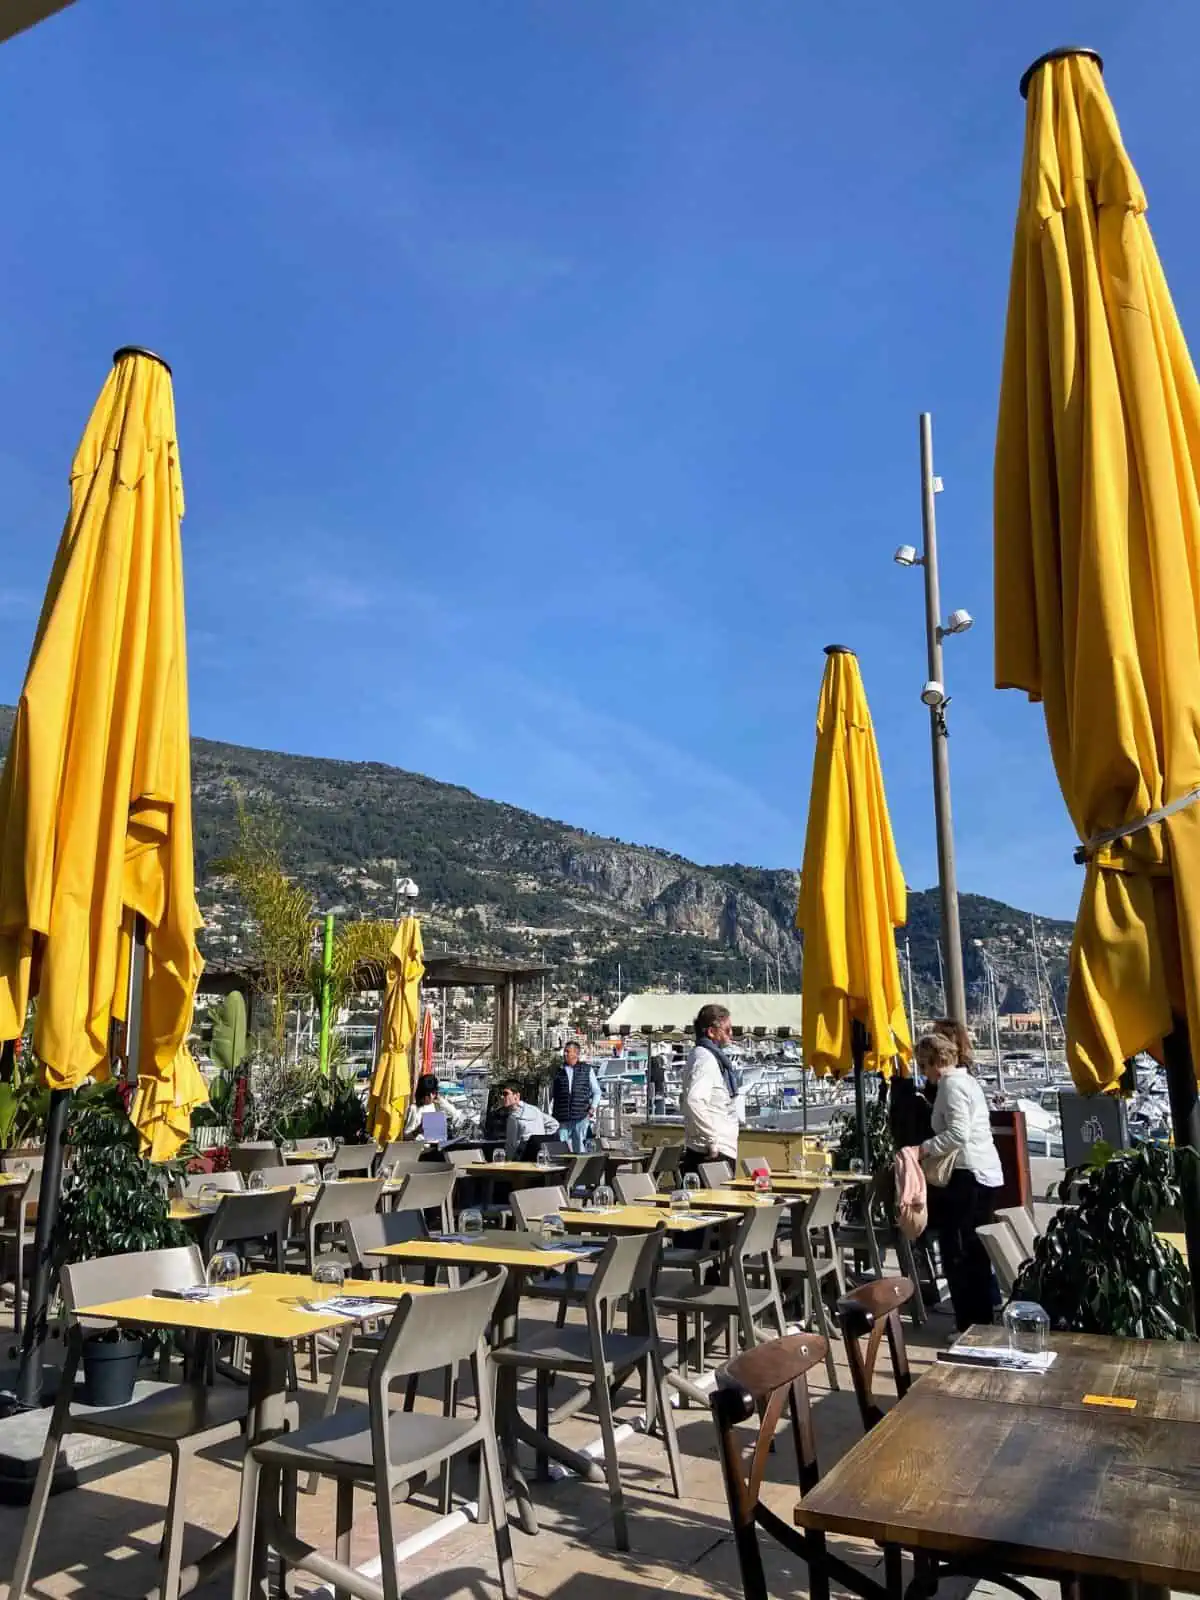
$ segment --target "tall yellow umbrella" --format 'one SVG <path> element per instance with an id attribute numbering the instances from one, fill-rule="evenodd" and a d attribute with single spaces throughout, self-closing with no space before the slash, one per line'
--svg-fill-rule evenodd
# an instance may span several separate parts
<path id="1" fill-rule="evenodd" d="M 857 659 L 846 647 L 829 645 L 817 712 L 817 737 L 796 923 L 804 936 L 802 1019 L 805 1062 L 817 1073 L 843 1075 L 855 1067 L 860 1136 L 865 1136 L 862 1096 L 862 1069 L 871 1065 L 889 1077 L 895 1060 L 904 1068 L 912 1052 L 894 933 L 906 920 L 906 889 L 892 834 L 876 741 Z"/>
<path id="2" fill-rule="evenodd" d="M 1068 49 L 1039 59 L 1025 75 L 1026 141 L 1014 250 L 996 454 L 995 491 L 996 678 L 999 687 L 1019 687 L 1041 702 L 1060 787 L 1082 844 L 1086 873 L 1072 952 L 1067 1032 L 1071 1074 L 1082 1091 L 1116 1088 L 1124 1060 L 1145 1047 L 1166 1054 L 1177 1142 L 1197 1145 L 1200 1122 L 1189 1040 L 1200 1035 L 1200 442 L 1200 388 L 1147 224 L 1145 195 L 1124 146 L 1095 53 Z M 1200 1269 L 1200 1196 L 1185 1184 L 1189 1256 Z"/>
<path id="3" fill-rule="evenodd" d="M 390 951 L 385 996 L 382 1010 L 379 1047 L 369 1095 L 368 1122 L 371 1134 L 381 1146 L 401 1137 L 408 1101 L 412 1092 L 412 1054 L 419 1027 L 419 990 L 424 971 L 422 935 L 417 917 L 401 919 Z"/>
<path id="4" fill-rule="evenodd" d="M 143 1083 L 136 1110 L 145 1144 L 161 1155 L 178 1143 L 203 1086 L 184 1049 L 201 964 L 194 941 L 199 920 L 194 892 L 180 520 L 183 508 L 170 369 L 148 351 L 119 350 L 72 463 L 70 507 L 49 582 L 0 785 L 0 1041 L 20 1036 L 30 999 L 38 1000 L 32 1042 L 53 1093 L 38 1219 L 38 1263 L 42 1267 L 57 1200 L 68 1093 L 90 1075 L 107 1076 L 111 1024 L 127 1019 L 131 966 L 142 975 L 142 1003 L 129 1021 L 133 1059 Z M 40 1282 L 34 1277 L 29 1325 L 34 1326 Z"/>

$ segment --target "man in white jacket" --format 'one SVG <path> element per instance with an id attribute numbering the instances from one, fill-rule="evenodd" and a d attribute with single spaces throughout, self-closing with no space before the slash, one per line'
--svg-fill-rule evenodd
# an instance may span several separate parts
<path id="1" fill-rule="evenodd" d="M 701 1008 L 695 1020 L 696 1043 L 689 1055 L 683 1073 L 681 1098 L 684 1123 L 685 1154 L 681 1166 L 682 1171 L 695 1171 L 701 1162 L 725 1158 L 736 1165 L 738 1147 L 737 1084 L 736 1074 L 724 1048 L 732 1041 L 732 1023 L 728 1008 L 710 1003 Z"/>

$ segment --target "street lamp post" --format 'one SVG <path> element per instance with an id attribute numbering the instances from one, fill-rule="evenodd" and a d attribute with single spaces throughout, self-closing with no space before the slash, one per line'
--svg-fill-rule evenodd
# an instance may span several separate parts
<path id="1" fill-rule="evenodd" d="M 925 609 L 928 675 L 920 697 L 929 710 L 930 721 L 942 939 L 945 963 L 945 1001 L 948 1017 L 966 1024 L 966 999 L 953 836 L 946 711 L 950 698 L 946 691 L 942 647 L 945 635 L 966 632 L 974 621 L 964 609 L 952 612 L 946 624 L 942 625 L 936 535 L 935 496 L 943 486 L 933 472 L 931 414 L 920 414 L 920 447 L 924 549 L 919 553 L 911 545 L 901 546 L 893 558 L 904 567 L 924 567 Z"/>

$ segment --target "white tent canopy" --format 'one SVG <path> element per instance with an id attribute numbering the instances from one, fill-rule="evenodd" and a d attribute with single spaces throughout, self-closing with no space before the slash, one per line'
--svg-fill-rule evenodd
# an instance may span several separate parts
<path id="1" fill-rule="evenodd" d="M 608 1019 L 609 1033 L 666 1035 L 674 1033 L 691 1035 L 694 1017 L 704 1004 L 718 1004 L 730 1010 L 735 1035 L 799 1037 L 801 1032 L 801 996 L 797 994 L 722 993 L 712 994 L 645 993 L 628 995 Z"/>

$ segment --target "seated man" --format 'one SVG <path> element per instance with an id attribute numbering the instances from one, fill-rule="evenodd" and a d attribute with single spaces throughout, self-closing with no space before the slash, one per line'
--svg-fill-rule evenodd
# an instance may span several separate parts
<path id="1" fill-rule="evenodd" d="M 455 1139 L 469 1132 L 472 1126 L 470 1118 L 451 1101 L 441 1095 L 437 1077 L 432 1074 L 425 1074 L 418 1078 L 413 1098 L 407 1109 L 402 1136 L 406 1140 L 421 1140 L 425 1138 L 424 1120 L 427 1115 L 437 1114 L 445 1118 L 446 1139 Z"/>
<path id="2" fill-rule="evenodd" d="M 508 1160 L 524 1159 L 524 1151 L 529 1140 L 536 1136 L 552 1136 L 558 1133 L 559 1125 L 556 1119 L 544 1113 L 536 1106 L 523 1100 L 521 1090 L 517 1083 L 508 1081 L 501 1088 L 501 1105 L 508 1112 L 505 1132 L 506 1156 Z"/>

